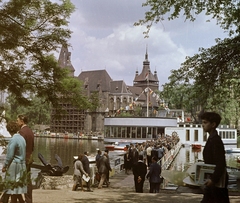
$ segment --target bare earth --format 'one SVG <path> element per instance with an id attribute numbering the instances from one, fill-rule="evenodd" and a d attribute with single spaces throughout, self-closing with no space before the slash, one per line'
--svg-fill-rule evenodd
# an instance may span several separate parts
<path id="1" fill-rule="evenodd" d="M 80 203 L 84 202 L 89 203 L 111 203 L 115 202 L 132 203 L 138 202 L 145 203 L 157 202 L 166 203 L 191 203 L 200 202 L 202 198 L 201 190 L 197 189 L 193 189 L 186 187 L 181 187 L 175 190 L 162 190 L 157 194 L 152 194 L 148 193 L 149 187 L 148 181 L 146 179 L 144 186 L 144 193 L 135 193 L 134 188 L 133 175 L 126 175 L 122 173 L 110 178 L 111 183 L 109 188 L 105 187 L 99 189 L 96 187 L 92 187 L 93 192 L 79 191 L 71 191 L 72 184 L 68 183 L 72 181 L 69 177 L 69 181 L 65 181 L 65 185 L 61 187 L 56 187 L 56 190 L 46 189 L 37 189 L 33 190 L 33 195 L 34 203 L 50 203 L 54 202 L 59 203 Z M 240 203 L 240 195 L 239 191 L 234 193 L 230 193 L 230 203 Z"/>

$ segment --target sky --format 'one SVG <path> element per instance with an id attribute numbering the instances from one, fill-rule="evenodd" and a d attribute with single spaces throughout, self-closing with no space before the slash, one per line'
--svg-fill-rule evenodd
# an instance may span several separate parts
<path id="1" fill-rule="evenodd" d="M 101 70 L 105 69 L 113 80 L 124 80 L 127 85 L 132 86 L 136 71 L 141 73 L 146 51 L 147 50 L 150 63 L 150 67 L 152 74 L 156 69 L 158 76 L 160 90 L 162 85 L 169 82 L 168 78 L 171 74 L 171 70 L 179 69 L 187 56 L 192 56 L 197 53 L 200 47 L 208 48 L 215 45 L 215 38 L 227 38 L 227 34 L 218 26 L 214 20 L 207 22 L 210 17 L 203 15 L 197 16 L 196 22 L 185 21 L 184 15 L 173 21 L 164 20 L 163 22 L 153 25 L 149 34 L 149 38 L 144 38 L 143 32 L 147 30 L 145 26 L 133 26 L 134 22 L 144 18 L 147 7 L 142 7 L 142 3 L 146 0 L 72 0 L 73 5 L 77 8 L 69 20 L 69 28 L 73 31 L 72 36 L 69 42 L 72 46 L 68 48 L 71 53 L 71 61 L 75 71 L 74 75 L 77 76 L 83 71 Z"/>

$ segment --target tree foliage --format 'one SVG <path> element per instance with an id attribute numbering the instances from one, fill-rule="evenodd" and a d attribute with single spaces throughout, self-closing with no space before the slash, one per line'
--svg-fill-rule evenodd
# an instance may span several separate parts
<path id="1" fill-rule="evenodd" d="M 216 38 L 216 44 L 210 48 L 200 48 L 198 53 L 191 57 L 187 57 L 184 63 L 182 63 L 180 68 L 176 70 L 172 70 L 171 76 L 169 78 L 170 82 L 164 85 L 168 87 L 168 94 L 171 94 L 171 99 L 174 104 L 181 104 L 187 109 L 191 110 L 190 106 L 199 105 L 204 109 L 217 111 L 221 113 L 224 122 L 238 124 L 238 118 L 240 113 L 239 109 L 240 93 L 240 82 L 239 78 L 240 70 L 240 15 L 240 1 L 231 0 L 221 1 L 195 0 L 191 1 L 183 0 L 184 1 L 176 0 L 148 0 L 142 5 L 150 8 L 145 14 L 145 19 L 139 21 L 134 25 L 147 25 L 147 31 L 144 33 L 147 37 L 153 23 L 158 23 L 166 19 L 173 20 L 183 15 L 186 20 L 194 21 L 198 15 L 202 13 L 209 16 L 209 18 L 216 19 L 217 22 L 224 30 L 229 32 L 229 38 L 221 40 Z M 184 99 L 180 97 L 173 97 L 173 95 L 184 94 Z"/>
<path id="2" fill-rule="evenodd" d="M 34 124 L 40 124 L 49 125 L 50 123 L 51 110 L 50 105 L 41 98 L 33 96 L 35 95 L 30 95 L 30 103 L 27 107 L 25 106 L 20 106 L 14 96 L 9 95 L 6 100 L 6 105 L 5 109 L 6 109 L 7 120 L 16 120 L 18 115 L 22 114 L 27 116 L 29 120 L 28 126 L 29 125 L 33 127 Z"/>
<path id="3" fill-rule="evenodd" d="M 186 100 L 198 101 L 197 104 L 202 106 L 203 109 L 209 109 L 221 112 L 227 124 L 232 121 L 236 124 L 238 123 L 238 119 L 240 106 L 239 104 L 240 98 L 240 81 L 239 77 L 240 73 L 240 60 L 239 62 L 240 54 L 240 50 L 239 46 L 240 42 L 240 35 L 232 38 L 228 38 L 223 40 L 218 40 L 216 45 L 207 49 L 201 48 L 200 53 L 186 59 L 179 69 L 173 70 L 171 76 L 169 77 L 170 81 L 167 85 L 177 90 L 180 84 L 184 85 L 191 83 L 192 85 L 191 89 L 185 94 Z"/>
<path id="4" fill-rule="evenodd" d="M 37 97 L 42 98 L 56 107 L 62 102 L 66 101 L 80 108 L 87 108 L 89 103 L 83 93 L 82 86 L 78 80 L 69 76 L 67 70 L 59 67 L 53 53 L 57 51 L 62 45 L 67 46 L 67 41 L 71 35 L 71 31 L 67 28 L 70 15 L 74 11 L 74 7 L 70 0 L 61 0 L 60 3 L 55 3 L 49 0 L 11 0 L 7 1 L 0 1 L 0 74 L 1 76 L 0 91 L 6 91 L 14 96 L 19 105 L 30 105 L 31 101 L 29 96 L 32 92 Z"/>
<path id="5" fill-rule="evenodd" d="M 166 19 L 173 20 L 177 18 L 181 15 L 185 16 L 185 20 L 195 21 L 196 17 L 201 13 L 203 13 L 211 18 L 216 19 L 218 24 L 225 30 L 228 30 L 230 35 L 235 34 L 239 34 L 240 30 L 239 23 L 240 25 L 240 2 L 235 0 L 213 1 L 214 0 L 190 0 L 192 1 L 186 0 L 147 0 L 142 6 L 147 7 L 150 9 L 145 14 L 145 19 L 140 20 L 134 24 L 137 25 L 142 25 L 146 24 L 147 28 L 146 35 L 147 36 L 153 23 L 158 23 Z"/>

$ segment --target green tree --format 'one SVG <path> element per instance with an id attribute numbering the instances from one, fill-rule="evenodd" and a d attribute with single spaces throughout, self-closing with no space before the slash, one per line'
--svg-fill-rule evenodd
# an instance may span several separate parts
<path id="1" fill-rule="evenodd" d="M 8 120 L 16 120 L 16 119 L 19 114 L 23 114 L 28 116 L 30 124 L 29 122 L 30 127 L 31 126 L 35 124 L 42 124 L 49 125 L 50 123 L 50 118 L 51 110 L 50 105 L 41 98 L 36 97 L 33 95 L 30 96 L 30 105 L 26 106 L 20 106 L 14 96 L 9 95 L 6 100 L 7 101 L 6 114 L 8 116 Z"/>
<path id="2" fill-rule="evenodd" d="M 185 20 L 195 21 L 197 15 L 203 13 L 211 18 L 216 19 L 218 24 L 225 30 L 229 31 L 229 35 L 235 34 L 239 34 L 240 30 L 240 2 L 233 0 L 216 1 L 206 0 L 191 0 L 193 1 L 185 0 L 145 0 L 147 1 L 141 5 L 150 9 L 145 13 L 145 19 L 140 20 L 134 24 L 137 25 L 147 25 L 147 30 L 145 33 L 147 37 L 153 23 L 157 23 L 161 22 L 167 18 L 169 20 L 173 20 L 177 18 L 181 15 L 185 16 Z"/>
<path id="3" fill-rule="evenodd" d="M 78 80 L 69 76 L 67 70 L 59 67 L 53 53 L 59 49 L 62 45 L 67 46 L 67 41 L 70 37 L 71 31 L 67 28 L 70 15 L 74 11 L 74 7 L 70 0 L 62 0 L 61 3 L 55 3 L 49 0 L 16 0 L 0 1 L 0 73 L 1 77 L 0 90 L 5 91 L 14 96 L 19 105 L 29 106 L 31 102 L 29 94 L 34 93 L 35 96 L 43 99 L 57 109 L 61 103 L 66 102 L 70 103 L 79 108 L 88 108 L 89 102 L 84 95 L 82 87 Z"/>
<path id="4" fill-rule="evenodd" d="M 191 57 L 187 57 L 186 60 L 179 69 L 173 70 L 170 77 L 169 76 L 170 81 L 168 85 L 178 89 L 180 85 L 184 85 L 191 84 L 191 91 L 188 91 L 185 95 L 186 98 L 190 98 L 191 104 L 199 104 L 204 109 L 219 111 L 223 117 L 224 122 L 233 123 L 238 124 L 239 108 L 240 91 L 239 84 L 240 65 L 239 61 L 240 55 L 240 22 L 240 2 L 235 0 L 217 1 L 211 1 L 195 0 L 191 1 L 169 0 L 164 1 L 160 0 L 148 0 L 142 6 L 147 6 L 150 10 L 145 13 L 145 19 L 139 21 L 134 25 L 146 25 L 147 29 L 144 34 L 148 37 L 149 32 L 153 23 L 157 23 L 166 19 L 173 20 L 177 18 L 181 15 L 185 16 L 186 20 L 194 21 L 199 14 L 202 13 L 209 16 L 209 18 L 216 19 L 218 24 L 226 31 L 229 33 L 229 38 L 223 39 L 216 39 L 216 45 L 208 49 L 202 48 L 199 49 L 199 53 Z"/>

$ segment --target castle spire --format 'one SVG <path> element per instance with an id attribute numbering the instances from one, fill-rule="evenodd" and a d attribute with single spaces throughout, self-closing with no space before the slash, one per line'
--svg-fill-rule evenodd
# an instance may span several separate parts
<path id="1" fill-rule="evenodd" d="M 147 44 L 146 46 L 146 52 L 145 57 L 145 61 L 148 61 L 148 55 L 147 48 Z"/>

